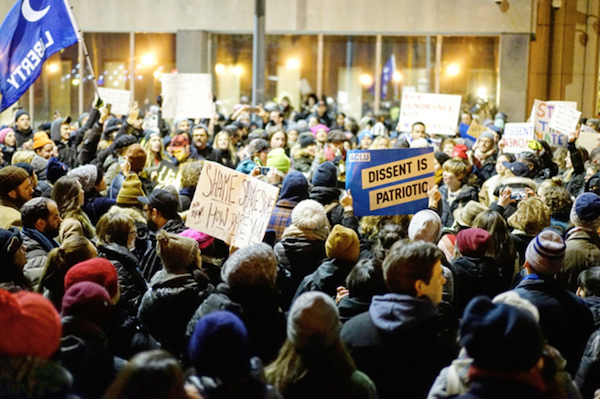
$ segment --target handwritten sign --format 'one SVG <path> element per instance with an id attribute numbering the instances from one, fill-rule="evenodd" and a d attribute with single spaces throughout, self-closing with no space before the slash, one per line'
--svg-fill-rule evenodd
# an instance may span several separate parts
<path id="1" fill-rule="evenodd" d="M 481 134 L 482 133 L 487 130 L 488 130 L 487 127 L 480 125 L 473 121 L 469 127 L 469 128 L 466 134 L 472 138 L 473 140 L 477 140 Z"/>
<path id="2" fill-rule="evenodd" d="M 193 200 L 190 207 L 186 222 L 187 226 L 224 241 L 239 248 L 262 241 L 271 216 L 272 211 L 278 198 L 279 189 L 260 180 L 213 162 L 205 161 Z"/>
<path id="3" fill-rule="evenodd" d="M 212 78 L 211 74 L 164 74 L 161 78 L 162 85 L 163 105 L 162 110 L 164 118 L 177 118 L 181 117 L 196 118 L 211 118 L 213 113 L 212 96 Z"/>
<path id="4" fill-rule="evenodd" d="M 569 107 L 563 104 L 558 104 L 555 108 L 549 124 L 549 127 L 559 132 L 566 134 L 576 131 L 578 122 L 581 115 L 581 112 L 575 109 Z"/>
<path id="5" fill-rule="evenodd" d="M 461 99 L 461 95 L 451 95 L 408 92 L 404 91 L 402 97 L 402 101 L 399 122 L 401 126 L 401 131 L 411 131 L 414 123 L 419 121 L 425 124 L 427 133 L 453 135 L 455 132 L 460 111 Z"/>
<path id="6" fill-rule="evenodd" d="M 504 152 L 509 153 L 519 153 L 525 151 L 531 151 L 528 146 L 528 142 L 534 139 L 534 128 L 533 123 L 507 123 L 505 126 L 505 130 L 503 135 L 503 139 L 505 143 Z"/>
<path id="7" fill-rule="evenodd" d="M 352 190 L 355 214 L 359 216 L 372 215 L 392 215 L 413 214 L 428 207 L 428 199 L 427 192 L 434 184 L 434 160 L 432 148 L 413 148 L 411 149 L 357 150 L 348 152 L 346 178 L 346 189 Z"/>
<path id="8" fill-rule="evenodd" d="M 131 91 L 125 90 L 106 88 L 99 87 L 98 89 L 100 97 L 103 100 L 104 104 L 111 104 L 111 112 L 116 115 L 125 115 L 129 112 L 131 104 Z"/>
<path id="9" fill-rule="evenodd" d="M 543 101 L 535 99 L 532 111 L 531 119 L 534 123 L 535 133 L 535 138 L 539 140 L 544 140 L 554 147 L 561 147 L 566 148 L 568 139 L 566 135 L 556 131 L 549 126 L 554 110 L 558 104 L 562 104 L 574 109 L 577 109 L 577 102 L 563 101 Z"/>
<path id="10" fill-rule="evenodd" d="M 163 188 L 169 185 L 174 185 L 172 186 L 178 187 L 177 182 L 178 171 L 178 167 L 169 162 L 162 160 L 157 171 L 157 188 Z"/>

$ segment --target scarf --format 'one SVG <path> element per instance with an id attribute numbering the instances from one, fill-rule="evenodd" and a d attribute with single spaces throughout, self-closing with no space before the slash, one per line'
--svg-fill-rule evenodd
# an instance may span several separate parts
<path id="1" fill-rule="evenodd" d="M 295 224 L 291 224 L 287 227 L 286 227 L 282 236 L 282 239 L 289 237 L 300 238 L 304 238 L 310 241 L 326 241 L 330 231 L 329 226 L 326 225 L 316 229 L 312 230 L 307 230 L 301 229 L 294 225 Z"/>
<path id="2" fill-rule="evenodd" d="M 39 243 L 43 248 L 46 252 L 50 252 L 53 249 L 59 247 L 59 244 L 53 239 L 47 237 L 36 229 L 28 228 L 23 228 L 23 234 L 29 237 Z"/>

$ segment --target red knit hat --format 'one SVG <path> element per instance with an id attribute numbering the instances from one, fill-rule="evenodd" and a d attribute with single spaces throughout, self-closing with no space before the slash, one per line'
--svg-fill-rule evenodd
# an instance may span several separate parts
<path id="1" fill-rule="evenodd" d="M 481 257 L 485 256 L 489 246 L 490 236 L 486 230 L 479 228 L 469 228 L 460 231 L 456 237 L 456 245 L 463 256 Z"/>
<path id="2" fill-rule="evenodd" d="M 60 318 L 56 310 L 50 301 L 39 294 L 22 291 L 12 294 L 4 290 L 0 290 L 0 354 L 10 356 L 33 356 L 48 359 L 59 349 L 62 330 Z"/>
<path id="3" fill-rule="evenodd" d="M 73 316 L 88 320 L 93 323 L 98 327 L 105 328 L 109 323 L 111 311 L 111 299 L 105 288 L 100 285 L 90 281 L 84 281 L 73 284 L 65 293 L 62 302 L 62 316 Z"/>
<path id="4" fill-rule="evenodd" d="M 118 278 L 116 270 L 111 262 L 104 258 L 94 258 L 76 264 L 68 271 L 65 277 L 65 292 L 73 285 L 78 282 L 85 281 L 89 281 L 97 283 L 106 289 L 111 297 L 111 298 L 115 298 L 119 292 L 118 283 Z"/>
<path id="5" fill-rule="evenodd" d="M 467 156 L 468 147 L 465 145 L 461 144 L 457 144 L 454 148 L 452 155 L 452 158 L 461 158 L 467 160 L 468 160 L 468 154 Z"/>

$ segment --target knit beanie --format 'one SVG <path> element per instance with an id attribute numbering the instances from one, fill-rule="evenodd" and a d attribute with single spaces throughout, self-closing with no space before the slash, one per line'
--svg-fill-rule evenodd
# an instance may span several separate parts
<path id="1" fill-rule="evenodd" d="M 314 137 L 316 137 L 317 132 L 322 129 L 323 130 L 328 133 L 330 130 L 331 129 L 322 124 L 318 124 L 309 129 L 313 134 Z"/>
<path id="2" fill-rule="evenodd" d="M 123 182 L 120 190 L 117 196 L 116 201 L 117 204 L 130 205 L 141 205 L 137 198 L 139 196 L 145 196 L 142 186 L 142 182 L 136 174 L 132 173 L 127 176 Z"/>
<path id="3" fill-rule="evenodd" d="M 136 143 L 129 146 L 125 154 L 131 166 L 131 172 L 135 173 L 139 173 L 144 169 L 146 161 L 147 155 L 145 151 L 141 145 Z"/>
<path id="4" fill-rule="evenodd" d="M 338 308 L 332 299 L 324 293 L 316 291 L 301 294 L 292 305 L 288 316 L 287 333 L 287 337 L 293 345 L 300 349 L 317 350 L 321 350 L 330 346 L 338 339 L 341 325 Z"/>
<path id="5" fill-rule="evenodd" d="M 300 148 L 307 148 L 309 145 L 316 144 L 316 143 L 315 139 L 313 135 L 309 133 L 303 133 L 299 135 L 298 139 L 299 145 L 300 143 Z"/>
<path id="6" fill-rule="evenodd" d="M 551 230 L 544 230 L 537 235 L 528 245 L 525 254 L 525 259 L 534 271 L 543 275 L 551 275 L 559 272 L 563 265 L 565 256 L 566 246 L 562 237 L 557 233 Z"/>
<path id="7" fill-rule="evenodd" d="M 36 153 L 31 161 L 31 165 L 37 176 L 39 180 L 45 180 L 47 179 L 46 174 L 46 169 L 48 162 L 48 160 L 42 157 L 37 154 Z"/>
<path id="8" fill-rule="evenodd" d="M 489 130 L 487 130 L 481 133 L 479 138 L 486 138 L 492 140 L 492 142 L 495 142 L 495 136 L 493 132 Z"/>
<path id="9" fill-rule="evenodd" d="M 9 356 L 30 356 L 48 359 L 59 349 L 62 329 L 60 318 L 56 310 L 50 301 L 39 294 L 22 291 L 12 294 L 4 290 L 0 290 L 0 355 Z"/>
<path id="10" fill-rule="evenodd" d="M 267 161 L 267 167 L 273 167 L 277 169 L 283 173 L 287 173 L 290 168 L 291 162 L 289 157 L 285 154 L 285 150 L 282 148 L 272 149 L 268 154 Z"/>
<path id="11" fill-rule="evenodd" d="M 274 286 L 277 278 L 277 267 L 278 263 L 274 251 L 268 244 L 262 243 L 257 243 L 239 249 L 232 254 L 223 265 L 221 272 L 221 279 L 231 286 L 244 285 L 270 287 Z"/>
<path id="12" fill-rule="evenodd" d="M 16 166 L 9 165 L 11 166 L 5 166 L 0 169 L 0 197 L 4 198 L 8 197 L 8 193 L 14 190 L 22 184 L 25 180 L 29 178 L 29 174 L 23 169 Z"/>
<path id="13" fill-rule="evenodd" d="M 440 151 L 436 151 L 434 154 L 434 156 L 437 161 L 440 165 L 441 166 L 448 160 L 452 158 L 444 152 Z"/>
<path id="14" fill-rule="evenodd" d="M 408 237 L 414 241 L 420 240 L 433 243 L 437 243 L 441 235 L 442 224 L 440 216 L 434 211 L 429 209 L 425 209 L 418 212 L 413 216 L 409 224 L 408 231 Z"/>
<path id="15" fill-rule="evenodd" d="M 29 113 L 26 111 L 22 109 L 18 111 L 17 112 L 15 115 L 15 124 L 17 120 L 18 121 L 21 116 L 25 115 L 29 116 Z"/>
<path id="16" fill-rule="evenodd" d="M 189 355 L 197 375 L 220 376 L 242 372 L 248 369 L 250 357 L 248 332 L 242 320 L 236 315 L 228 311 L 220 310 L 211 313 L 201 318 L 196 325 L 189 343 Z"/>
<path id="17" fill-rule="evenodd" d="M 191 238 L 197 242 L 200 250 L 203 250 L 210 246 L 213 242 L 214 238 L 206 234 L 201 232 L 194 229 L 189 228 L 178 234 L 181 236 Z"/>
<path id="18" fill-rule="evenodd" d="M 337 174 L 337 168 L 331 161 L 327 161 L 319 165 L 319 166 L 315 171 L 313 175 L 312 182 L 313 186 L 332 187 L 332 188 L 337 187 L 337 181 L 338 183 Z"/>
<path id="19" fill-rule="evenodd" d="M 83 281 L 90 281 L 99 284 L 107 290 L 111 298 L 115 298 L 119 293 L 118 277 L 117 274 L 116 269 L 111 262 L 104 258 L 94 258 L 76 264 L 70 269 L 68 271 L 65 276 L 65 292 L 72 286 L 77 283 Z"/>
<path id="20" fill-rule="evenodd" d="M 12 131 L 14 134 L 14 130 L 11 128 L 7 127 L 0 130 L 0 143 L 3 144 L 4 144 L 4 140 L 7 134 Z"/>
<path id="21" fill-rule="evenodd" d="M 34 134 L 33 141 L 33 149 L 35 150 L 39 149 L 43 147 L 47 144 L 53 144 L 53 143 L 48 136 L 46 132 L 38 132 Z"/>
<path id="22" fill-rule="evenodd" d="M 575 226 L 589 228 L 596 231 L 600 228 L 600 197 L 594 193 L 586 192 L 577 197 L 571 209 L 570 218 L 571 221 Z"/>
<path id="23" fill-rule="evenodd" d="M 292 224 L 302 230 L 317 230 L 326 227 L 330 230 L 330 227 L 326 212 L 322 204 L 314 200 L 309 199 L 299 202 L 297 206 L 292 210 L 291 217 Z"/>
<path id="24" fill-rule="evenodd" d="M 61 310 L 62 316 L 73 316 L 90 321 L 97 326 L 103 329 L 109 325 L 111 310 L 111 298 L 104 287 L 94 282 L 88 281 L 82 281 L 72 285 L 65 293 L 62 300 L 62 306 Z"/>
<path id="25" fill-rule="evenodd" d="M 46 168 L 46 176 L 48 181 L 53 184 L 60 178 L 68 174 L 69 169 L 66 164 L 62 163 L 55 157 L 51 157 L 48 161 Z"/>
<path id="26" fill-rule="evenodd" d="M 464 346 L 474 365 L 487 370 L 516 372 L 529 370 L 536 365 L 541 356 L 544 342 L 539 325 L 530 314 L 510 305 L 499 303 L 494 303 L 487 297 L 480 296 L 473 299 L 466 308 L 461 326 L 461 335 L 460 344 Z"/>
<path id="27" fill-rule="evenodd" d="M 461 144 L 456 144 L 452 153 L 452 158 L 461 158 L 467 160 L 468 160 L 468 154 L 467 156 L 468 147 L 465 145 Z"/>
<path id="28" fill-rule="evenodd" d="M 355 261 L 358 259 L 360 252 L 360 244 L 356 231 L 338 224 L 334 226 L 329 235 L 325 244 L 326 254 L 328 258 L 345 260 L 350 261 Z"/>
<path id="29" fill-rule="evenodd" d="M 23 169 L 28 173 L 29 177 L 32 177 L 34 172 L 34 169 L 32 165 L 26 162 L 19 162 L 13 165 Z"/>
<path id="30" fill-rule="evenodd" d="M 540 316 L 539 315 L 539 309 L 528 300 L 521 297 L 516 291 L 510 290 L 497 295 L 492 301 L 495 303 L 502 303 L 513 306 L 521 310 L 529 313 L 533 317 L 535 321 L 539 323 Z"/>
<path id="31" fill-rule="evenodd" d="M 175 273 L 187 269 L 197 257 L 199 252 L 198 243 L 191 238 L 169 233 L 163 230 L 160 230 L 156 237 L 157 239 L 156 247 L 157 253 L 161 260 L 165 269 L 170 273 Z"/>
<path id="32" fill-rule="evenodd" d="M 279 194 L 279 199 L 286 199 L 290 201 L 299 202 L 305 199 L 308 199 L 308 183 L 306 178 L 302 172 L 291 170 L 285 177 L 282 183 L 281 188 Z"/>
<path id="33" fill-rule="evenodd" d="M 88 165 L 83 165 L 71 170 L 67 174 L 67 176 L 76 178 L 81 184 L 83 189 L 86 193 L 91 191 L 95 187 L 98 176 L 98 171 L 97 166 L 90 164 L 86 164 Z"/>
<path id="34" fill-rule="evenodd" d="M 17 251 L 21 246 L 23 242 L 23 239 L 18 228 L 12 227 L 8 229 L 0 229 L 0 259 L 6 260 L 7 258 L 12 260 Z"/>
<path id="35" fill-rule="evenodd" d="M 490 239 L 490 234 L 486 230 L 479 228 L 467 228 L 469 229 L 464 229 L 459 232 L 456 237 L 456 245 L 458 249 L 463 256 L 467 256 L 479 258 L 485 256 L 486 253 L 489 247 Z"/>

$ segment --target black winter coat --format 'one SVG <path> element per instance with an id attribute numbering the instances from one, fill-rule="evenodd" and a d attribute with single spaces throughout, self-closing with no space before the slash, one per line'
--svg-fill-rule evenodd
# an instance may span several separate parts
<path id="1" fill-rule="evenodd" d="M 328 212 L 327 216 L 331 226 L 332 227 L 338 224 L 351 229 L 358 233 L 358 219 L 355 217 L 353 212 L 345 212 L 343 206 L 338 203 L 335 207 Z M 309 198 L 315 200 L 320 203 L 325 207 L 329 204 L 339 200 L 340 194 L 339 189 L 335 188 L 319 186 L 315 186 L 310 191 Z"/>
<path id="2" fill-rule="evenodd" d="M 251 355 L 259 357 L 265 365 L 276 359 L 278 353 L 286 338 L 286 318 L 279 305 L 281 298 L 279 293 L 274 288 L 258 287 L 247 287 L 243 289 L 233 289 L 225 283 L 220 283 L 212 294 L 198 307 L 188 325 L 186 335 L 190 338 L 197 323 L 204 316 L 217 310 L 227 310 L 239 316 L 244 323 L 248 331 Z"/>
<path id="3" fill-rule="evenodd" d="M 51 361 L 36 357 L 6 356 L 0 357 L 0 397 L 14 399 L 43 399 L 47 398 L 58 399 L 78 399 L 71 392 L 71 388 L 73 384 L 73 376 L 62 366 L 57 362 Z"/>
<path id="4" fill-rule="evenodd" d="M 441 213 L 442 225 L 445 227 L 450 227 L 454 222 L 453 212 L 457 209 L 466 205 L 471 200 L 478 201 L 478 193 L 476 189 L 467 185 L 462 186 L 459 193 L 454 201 L 450 205 L 448 202 L 448 186 L 444 185 L 439 188 L 439 191 L 442 197 L 441 201 L 442 203 L 442 215 Z"/>
<path id="5" fill-rule="evenodd" d="M 313 273 L 306 276 L 301 283 L 298 288 L 295 295 L 294 300 L 304 292 L 315 291 L 320 291 L 332 297 L 336 296 L 337 286 L 345 286 L 345 281 L 347 276 L 356 263 L 356 262 L 339 259 L 328 259 L 322 263 Z"/>
<path id="6" fill-rule="evenodd" d="M 208 278 L 199 270 L 192 273 L 178 274 L 171 274 L 162 269 L 154 275 L 150 284 L 151 289 L 144 294 L 138 313 L 139 317 L 147 327 L 151 335 L 161 343 L 164 349 L 169 351 L 176 357 L 180 357 L 185 349 L 185 334 L 187 325 L 196 310 L 212 291 L 214 287 L 208 283 Z"/>
<path id="7" fill-rule="evenodd" d="M 488 257 L 478 258 L 463 256 L 453 261 L 450 266 L 454 276 L 454 307 L 457 313 L 461 316 L 469 301 L 477 296 L 482 295 L 492 298 L 509 288 L 502 277 L 494 259 Z"/>
<path id="8" fill-rule="evenodd" d="M 532 274 L 524 278 L 514 290 L 523 298 L 528 300 L 538 308 L 540 319 L 539 323 L 543 334 L 549 344 L 557 349 L 567 361 L 565 370 L 574 376 L 577 371 L 584 349 L 590 335 L 594 331 L 594 326 L 592 314 L 581 298 L 561 287 L 556 280 Z"/>
<path id="9" fill-rule="evenodd" d="M 110 260 L 117 270 L 120 288 L 120 298 L 119 303 L 124 305 L 128 313 L 132 316 L 136 316 L 143 296 L 149 288 L 149 287 L 138 268 L 139 264 L 138 260 L 128 248 L 114 243 L 110 243 L 98 246 L 98 256 Z"/>

